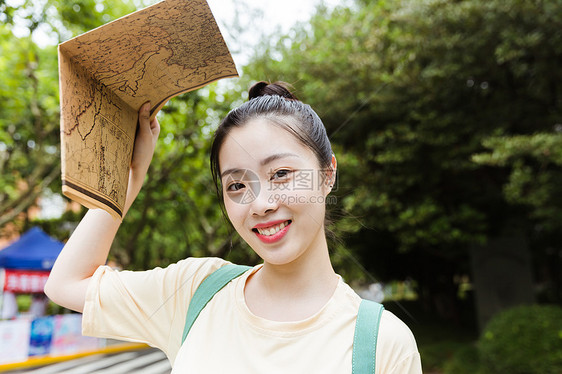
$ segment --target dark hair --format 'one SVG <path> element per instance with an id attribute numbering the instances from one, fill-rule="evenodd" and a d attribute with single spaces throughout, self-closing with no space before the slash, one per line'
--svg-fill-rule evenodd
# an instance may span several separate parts
<path id="1" fill-rule="evenodd" d="M 327 168 L 331 165 L 332 149 L 324 125 L 319 117 L 310 106 L 299 101 L 284 82 L 267 83 L 262 81 L 255 84 L 249 89 L 249 101 L 230 111 L 220 124 L 215 133 L 210 155 L 211 171 L 218 190 L 220 183 L 220 173 L 219 152 L 226 136 L 232 128 L 243 126 L 250 120 L 256 118 L 264 118 L 292 133 L 298 140 L 313 151 L 317 158 L 321 168 Z"/>
<path id="2" fill-rule="evenodd" d="M 210 160 L 211 171 L 221 206 L 223 202 L 222 190 L 220 186 L 220 173 L 219 152 L 226 137 L 233 128 L 244 126 L 249 121 L 256 118 L 263 118 L 293 134 L 297 140 L 311 149 L 317 158 L 321 169 L 329 170 L 333 154 L 331 146 L 325 127 L 320 118 L 310 106 L 299 101 L 296 96 L 292 93 L 288 84 L 284 82 L 269 83 L 262 81 L 253 85 L 249 90 L 249 101 L 230 111 L 227 116 L 223 119 L 215 133 L 211 149 Z"/>

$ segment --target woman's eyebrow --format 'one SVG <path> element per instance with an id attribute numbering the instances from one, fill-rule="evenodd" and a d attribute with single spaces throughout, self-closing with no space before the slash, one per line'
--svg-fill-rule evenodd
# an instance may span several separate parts
<path id="1" fill-rule="evenodd" d="M 278 159 L 290 157 L 300 157 L 298 154 L 287 152 L 283 153 L 279 153 L 271 155 L 267 157 L 260 161 L 260 166 L 264 166 Z"/>
<path id="2" fill-rule="evenodd" d="M 290 157 L 300 157 L 298 154 L 287 152 L 283 153 L 279 153 L 271 155 L 265 158 L 260 161 L 260 166 L 264 166 L 278 159 L 280 159 Z M 225 175 L 239 172 L 243 172 L 247 169 L 235 168 L 231 168 L 222 172 L 220 176 L 222 180 Z"/>
<path id="3" fill-rule="evenodd" d="M 229 174 L 240 173 L 244 171 L 244 169 L 236 168 L 230 168 L 232 169 L 228 169 L 221 173 L 220 178 L 221 176 L 221 180 L 225 175 Z"/>

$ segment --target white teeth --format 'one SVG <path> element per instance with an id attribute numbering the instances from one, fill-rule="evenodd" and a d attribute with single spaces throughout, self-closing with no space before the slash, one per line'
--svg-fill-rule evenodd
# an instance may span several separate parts
<path id="1" fill-rule="evenodd" d="M 257 231 L 262 235 L 270 236 L 276 233 L 288 225 L 288 221 L 286 221 L 284 222 L 274 226 L 267 229 L 258 228 Z"/>

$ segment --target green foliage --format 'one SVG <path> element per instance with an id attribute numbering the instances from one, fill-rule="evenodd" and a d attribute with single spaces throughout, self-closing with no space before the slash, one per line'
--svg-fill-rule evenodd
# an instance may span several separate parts
<path id="1" fill-rule="evenodd" d="M 131 1 L 115 3 L 107 1 L 84 0 L 79 2 L 63 0 L 47 0 L 40 2 L 27 0 L 16 6 L 10 6 L 5 1 L 0 1 L 0 230 L 8 223 L 14 223 L 22 229 L 27 219 L 25 212 L 36 203 L 38 197 L 47 189 L 60 192 L 60 160 L 59 107 L 57 49 L 55 44 L 130 12 L 135 8 Z"/>
<path id="2" fill-rule="evenodd" d="M 58 123 L 58 93 L 57 60 L 55 47 L 40 48 L 28 37 L 16 38 L 11 35 L 9 25 L 3 23 L 0 27 L 0 105 L 0 226 L 10 221 L 32 204 L 44 188 L 53 185 L 60 173 L 58 152 L 59 144 Z"/>
<path id="3" fill-rule="evenodd" d="M 66 31 L 64 36 L 74 36 L 93 29 L 111 21 L 135 11 L 139 4 L 134 4 L 132 0 L 127 1 L 89 0 L 46 0 L 45 13 L 49 8 L 55 11 L 56 17 L 50 18 L 49 23 L 54 31 L 60 32 L 61 28 L 61 24 Z"/>
<path id="4" fill-rule="evenodd" d="M 372 2 L 361 1 L 348 8 L 340 7 L 331 12 L 321 8 L 309 25 L 298 28 L 275 42 L 264 41 L 258 54 L 245 72 L 272 80 L 287 80 L 296 86 L 300 98 L 312 105 L 323 119 L 333 143 L 340 146 L 338 195 L 341 208 L 352 216 L 339 222 L 337 226 L 354 252 L 376 273 L 419 272 L 420 263 L 408 270 L 405 262 L 383 261 L 386 251 L 415 252 L 420 251 L 446 261 L 464 261 L 466 247 L 473 243 L 483 243 L 516 221 L 525 225 L 529 220 L 542 219 L 544 227 L 559 228 L 561 185 L 559 175 L 561 166 L 552 160 L 552 148 L 547 174 L 542 170 L 540 162 L 526 159 L 527 169 L 509 163 L 493 167 L 472 156 L 484 152 L 486 144 L 499 136 L 532 136 L 536 133 L 550 134 L 562 113 L 562 70 L 558 67 L 562 57 L 562 3 L 530 0 L 424 0 L 420 1 L 392 0 Z M 428 260 L 427 272 L 441 271 Z M 549 207 L 546 200 L 557 199 Z M 530 179 L 536 185 L 529 191 Z"/>
<path id="5" fill-rule="evenodd" d="M 535 305 L 517 307 L 500 313 L 491 320 L 483 332 L 479 342 L 479 349 L 483 372 L 491 374 L 500 373 L 525 374 L 553 374 L 562 372 L 562 309 L 558 306 L 543 306 Z"/>
<path id="6" fill-rule="evenodd" d="M 531 135 L 505 136 L 490 137 L 483 141 L 483 145 L 492 151 L 488 153 L 475 154 L 472 159 L 480 164 L 498 167 L 511 167 L 511 173 L 508 180 L 503 189 L 507 201 L 514 204 L 524 204 L 531 207 L 531 216 L 547 230 L 553 231 L 562 229 L 562 197 L 559 187 L 562 183 L 562 133 L 539 133 Z"/>
<path id="7" fill-rule="evenodd" d="M 493 318 L 486 327 L 477 343 L 453 344 L 456 348 L 454 354 L 443 363 L 442 367 L 445 374 L 462 374 L 466 373 L 483 374 L 509 373 L 518 374 L 532 374 L 559 373 L 562 369 L 562 310 L 559 306 L 535 305 L 516 307 L 500 313 Z M 424 351 L 426 347 L 420 344 L 420 350 Z"/>
<path id="8" fill-rule="evenodd" d="M 414 334 L 420 355 L 424 373 L 443 373 L 448 362 L 454 359 L 456 352 L 463 350 L 468 350 L 469 347 L 476 349 L 475 343 L 477 336 L 472 329 L 465 325 L 461 325 L 444 321 L 441 317 L 418 302 L 404 300 L 398 303 L 396 302 L 384 302 L 386 310 L 390 311 L 407 324 Z M 464 364 L 467 368 L 474 367 L 469 361 Z M 451 373 L 463 374 L 465 371 L 459 371 Z M 474 370 L 471 374 L 477 374 Z"/>
<path id="9" fill-rule="evenodd" d="M 446 361 L 443 367 L 445 374 L 480 374 L 480 359 L 478 351 L 475 345 L 471 344 L 470 345 L 466 345 L 458 349 L 450 360 Z"/>

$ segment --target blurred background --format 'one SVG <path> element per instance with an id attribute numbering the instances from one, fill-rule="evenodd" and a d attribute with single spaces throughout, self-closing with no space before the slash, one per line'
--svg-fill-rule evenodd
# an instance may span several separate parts
<path id="1" fill-rule="evenodd" d="M 111 264 L 124 269 L 146 269 L 169 264 L 189 256 L 218 256 L 252 266 L 260 260 L 226 223 L 213 190 L 208 158 L 212 133 L 227 112 L 245 100 L 248 86 L 258 80 L 291 82 L 299 99 L 311 105 L 324 121 L 338 160 L 338 181 L 329 204 L 336 238 L 329 243 L 335 270 L 363 296 L 380 301 L 407 323 L 416 335 L 425 373 L 562 373 L 562 1 L 555 0 L 395 0 L 377 1 L 273 2 L 212 0 L 208 1 L 240 71 L 241 79 L 229 79 L 172 99 L 159 114 L 162 131 L 147 181 L 117 236 L 110 255 Z M 64 243 L 86 210 L 61 196 L 57 44 L 148 5 L 150 0 L 0 0 L 0 248 L 8 246 L 34 226 Z M 18 311 L 25 313 L 33 297 L 23 294 L 17 298 Z M 46 313 L 62 313 L 53 305 L 46 307 Z"/>

